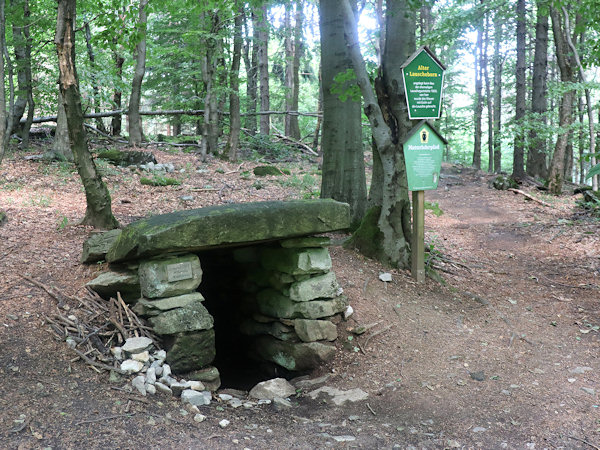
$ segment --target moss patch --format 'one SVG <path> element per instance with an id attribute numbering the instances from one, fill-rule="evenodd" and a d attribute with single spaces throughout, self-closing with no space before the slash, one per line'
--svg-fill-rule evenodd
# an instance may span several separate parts
<path id="1" fill-rule="evenodd" d="M 278 167 L 270 165 L 263 166 L 256 166 L 253 170 L 254 175 L 259 176 L 266 176 L 271 175 L 278 176 L 286 174 L 286 175 L 290 175 L 292 173 L 287 169 L 279 169 Z"/>
<path id="2" fill-rule="evenodd" d="M 144 177 L 140 178 L 140 182 L 142 185 L 159 186 L 163 186 L 180 185 L 181 183 L 179 180 L 172 178 L 156 175 L 151 178 Z"/>
<path id="3" fill-rule="evenodd" d="M 383 234 L 378 227 L 378 222 L 381 211 L 381 206 L 376 206 L 369 209 L 366 213 L 360 225 L 349 239 L 345 242 L 344 247 L 349 248 L 355 248 L 361 252 L 365 256 L 379 260 L 383 260 L 385 254 L 382 246 L 383 238 Z"/>

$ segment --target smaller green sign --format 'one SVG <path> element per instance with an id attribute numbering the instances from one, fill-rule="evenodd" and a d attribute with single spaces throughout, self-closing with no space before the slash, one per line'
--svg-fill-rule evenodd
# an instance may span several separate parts
<path id="1" fill-rule="evenodd" d="M 428 47 L 424 46 L 412 55 L 405 63 L 402 67 L 403 78 L 407 104 L 410 119 L 436 119 L 440 117 L 443 86 L 443 81 L 445 68 Z"/>
<path id="2" fill-rule="evenodd" d="M 423 120 L 414 128 L 410 132 L 403 145 L 404 154 L 407 174 L 408 189 L 412 191 L 431 190 L 437 189 L 444 147 L 448 142 L 429 123 Z"/>

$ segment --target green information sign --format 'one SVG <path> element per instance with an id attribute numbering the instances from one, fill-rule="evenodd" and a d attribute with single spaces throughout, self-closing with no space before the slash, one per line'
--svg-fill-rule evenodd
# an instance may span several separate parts
<path id="1" fill-rule="evenodd" d="M 410 131 L 403 145 L 408 183 L 408 189 L 412 191 L 432 190 L 437 188 L 441 166 L 442 157 L 444 148 L 447 142 L 427 121 L 423 120 Z"/>
<path id="2" fill-rule="evenodd" d="M 402 67 L 403 79 L 410 119 L 436 119 L 440 117 L 444 73 L 445 67 L 425 45 L 412 55 L 405 63 Z"/>

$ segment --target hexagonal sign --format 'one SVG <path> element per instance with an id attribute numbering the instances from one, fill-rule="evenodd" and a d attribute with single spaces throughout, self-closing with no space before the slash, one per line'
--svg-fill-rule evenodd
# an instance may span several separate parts
<path id="1" fill-rule="evenodd" d="M 427 46 L 423 46 L 402 65 L 402 70 L 407 103 L 410 119 L 436 119 L 440 117 L 444 75 L 445 67 L 435 56 Z"/>

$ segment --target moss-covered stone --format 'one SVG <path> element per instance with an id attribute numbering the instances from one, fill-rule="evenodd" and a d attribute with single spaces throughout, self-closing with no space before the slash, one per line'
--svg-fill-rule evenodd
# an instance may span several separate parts
<path id="1" fill-rule="evenodd" d="M 156 164 L 157 160 L 151 152 L 130 150 L 131 151 L 122 151 L 115 149 L 106 149 L 98 153 L 97 158 L 103 159 L 108 161 L 115 165 L 122 166 L 137 165 L 146 164 L 150 162 Z"/>
<path id="2" fill-rule="evenodd" d="M 305 343 L 293 343 L 281 341 L 269 336 L 261 336 L 255 340 L 256 351 L 261 358 L 275 363 L 289 370 L 296 371 L 302 371 L 314 369 L 331 360 L 335 354 L 335 347 L 330 345 L 317 342 Z"/>
<path id="3" fill-rule="evenodd" d="M 127 303 L 132 303 L 141 297 L 141 291 L 139 279 L 137 272 L 124 270 L 119 272 L 115 270 L 102 273 L 93 280 L 89 281 L 86 285 L 104 299 L 117 298 L 117 292 L 119 292 L 123 300 Z"/>
<path id="4" fill-rule="evenodd" d="M 329 272 L 323 275 L 314 276 L 303 281 L 299 281 L 292 284 L 289 289 L 289 296 L 293 301 L 304 302 L 320 298 L 333 298 L 338 294 L 339 286 L 337 282 L 335 274 L 333 272 Z"/>
<path id="5" fill-rule="evenodd" d="M 181 308 L 178 308 L 163 312 L 155 316 L 148 319 L 153 328 L 154 332 L 160 335 L 173 335 L 186 332 L 211 329 L 213 326 L 213 318 L 203 305 L 199 301 Z"/>
<path id="6" fill-rule="evenodd" d="M 337 327 L 331 322 L 327 320 L 318 320 L 296 319 L 294 322 L 294 329 L 301 340 L 305 342 L 311 342 L 323 340 L 334 341 L 337 337 Z"/>
<path id="7" fill-rule="evenodd" d="M 214 329 L 209 330 L 185 333 L 178 334 L 168 341 L 165 346 L 167 350 L 167 361 L 174 373 L 179 373 L 192 371 L 203 368 L 213 362 L 216 355 L 215 338 Z"/>
<path id="8" fill-rule="evenodd" d="M 293 275 L 302 275 L 328 272 L 332 268 L 331 259 L 327 248 L 309 248 L 307 249 L 283 248 L 264 249 L 261 260 L 262 266 L 267 269 Z"/>
<path id="9" fill-rule="evenodd" d="M 287 326 L 277 321 L 273 321 L 269 323 L 263 323 L 248 319 L 239 324 L 241 333 L 249 336 L 266 335 L 270 335 L 282 341 L 299 342 L 298 335 L 294 332 L 293 328 Z"/>
<path id="10" fill-rule="evenodd" d="M 81 260 L 82 263 L 93 263 L 99 261 L 104 260 L 107 252 L 121 233 L 121 229 L 114 229 L 107 231 L 93 234 L 84 242 Z"/>
<path id="11" fill-rule="evenodd" d="M 168 214 L 158 215 L 132 223 L 125 228 L 106 256 L 107 261 L 115 262 L 164 253 L 191 252 L 224 246 L 236 246 L 316 234 L 348 228 L 350 221 L 349 208 L 347 204 L 328 199 L 310 200 L 276 201 L 214 206 L 200 209 L 180 211 Z"/>
<path id="12" fill-rule="evenodd" d="M 257 304 L 259 312 L 267 316 L 281 318 L 293 319 L 297 318 L 312 319 L 317 319 L 332 316 L 343 311 L 347 304 L 346 298 L 342 296 L 329 300 L 316 300 L 305 302 L 296 302 L 274 290 L 269 289 L 259 292 L 257 298 Z"/>
<path id="13" fill-rule="evenodd" d="M 259 176 L 266 176 L 270 175 L 274 176 L 278 176 L 286 174 L 289 175 L 290 171 L 286 169 L 279 169 L 278 167 L 270 165 L 265 165 L 261 166 L 256 166 L 253 170 L 254 175 Z"/>
<path id="14" fill-rule="evenodd" d="M 204 301 L 204 297 L 198 292 L 191 293 L 172 297 L 151 300 L 143 298 L 139 299 L 133 309 L 136 314 L 147 317 L 152 316 L 156 316 L 162 312 L 178 308 L 186 307 L 195 303 Z"/>
<path id="15" fill-rule="evenodd" d="M 330 238 L 323 236 L 307 236 L 309 237 L 296 238 L 284 240 L 280 241 L 279 243 L 282 247 L 287 248 L 300 248 L 323 247 L 328 247 L 330 244 Z"/>
<path id="16" fill-rule="evenodd" d="M 199 259 L 197 255 L 189 254 L 190 255 L 173 256 L 169 256 L 141 261 L 138 271 L 142 294 L 148 298 L 154 298 L 171 297 L 188 293 L 195 290 L 200 284 L 202 277 L 202 271 L 200 265 Z"/>

